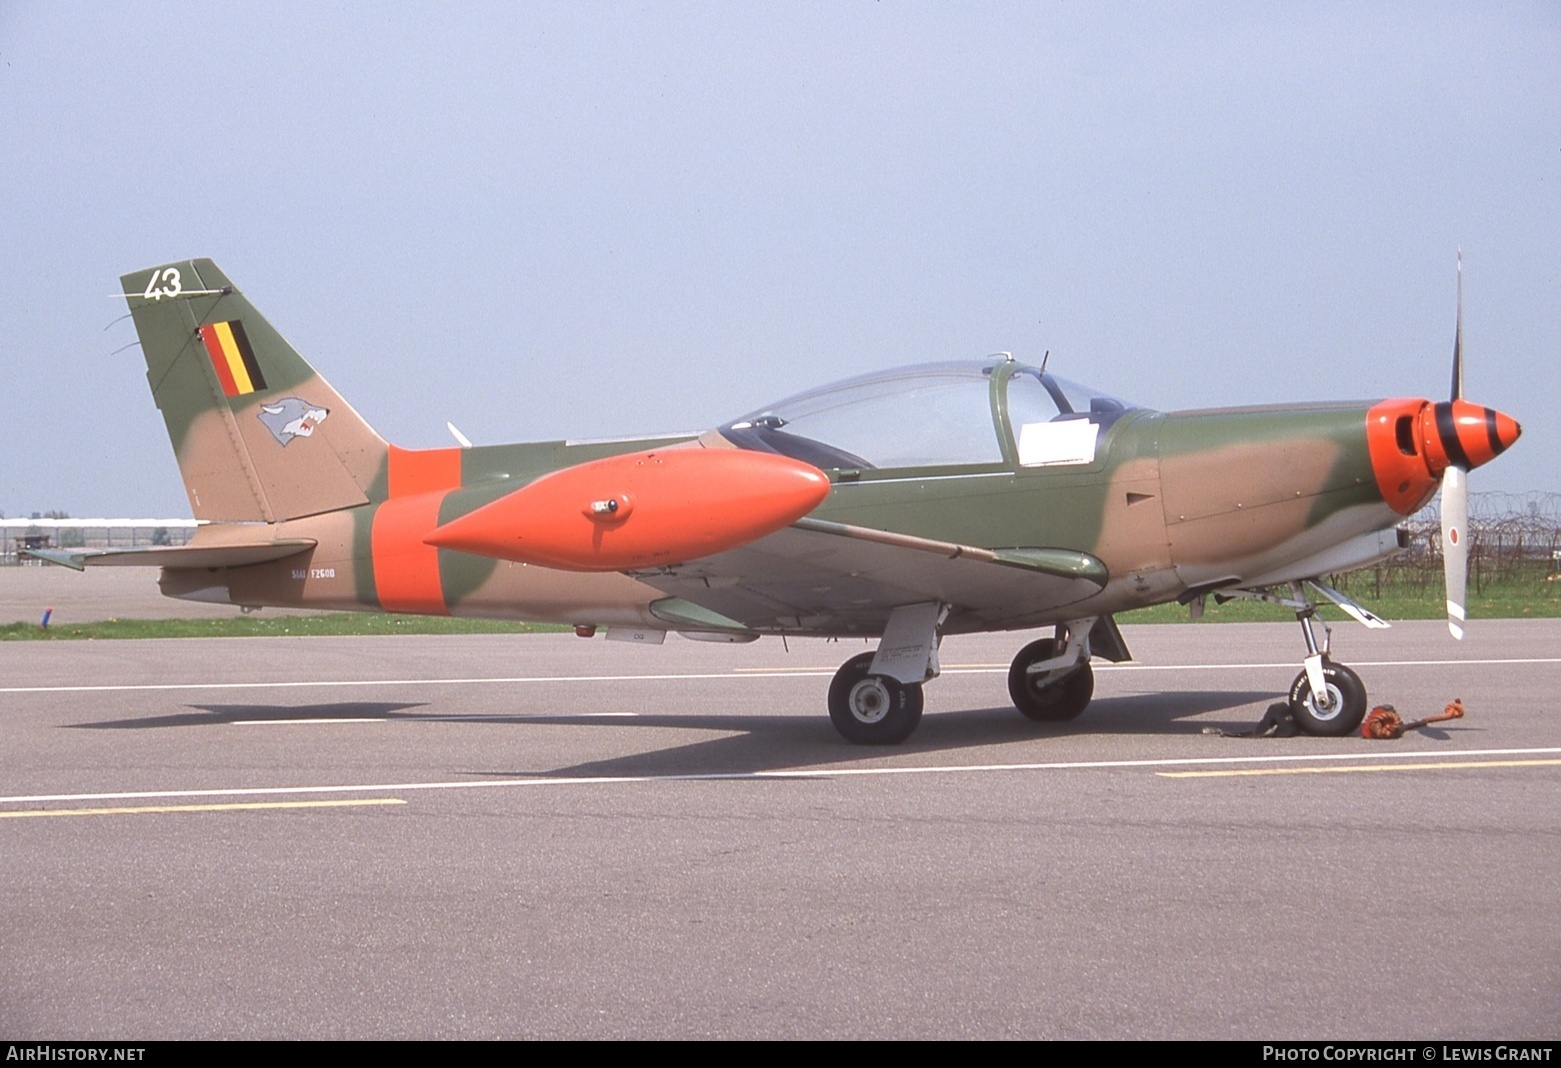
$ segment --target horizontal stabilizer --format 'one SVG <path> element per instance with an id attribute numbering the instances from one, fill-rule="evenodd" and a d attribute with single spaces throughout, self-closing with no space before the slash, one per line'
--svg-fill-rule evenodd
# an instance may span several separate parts
<path id="1" fill-rule="evenodd" d="M 91 550 L 39 549 L 22 550 L 21 554 L 80 571 L 89 566 L 155 566 L 173 569 L 206 569 L 236 567 L 279 560 L 313 548 L 317 543 L 314 539 L 294 538 L 251 544 L 215 546 L 188 545 L 182 546 L 147 546 Z"/>

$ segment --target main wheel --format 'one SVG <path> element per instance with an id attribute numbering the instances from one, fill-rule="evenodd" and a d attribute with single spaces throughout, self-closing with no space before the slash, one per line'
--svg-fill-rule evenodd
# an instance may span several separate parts
<path id="1" fill-rule="evenodd" d="M 1008 675 L 1009 693 L 1018 710 L 1029 719 L 1040 721 L 1064 721 L 1074 719 L 1084 711 L 1093 696 L 1093 671 L 1087 660 L 1061 677 L 1051 674 L 1031 675 L 1028 666 L 1056 656 L 1056 642 L 1048 637 L 1028 644 L 1015 657 Z"/>
<path id="2" fill-rule="evenodd" d="M 1359 727 L 1367 709 L 1367 696 L 1365 687 L 1359 676 L 1346 666 L 1324 660 L 1324 674 L 1327 705 L 1322 707 L 1317 703 L 1305 670 L 1298 675 L 1289 691 L 1288 701 L 1297 725 L 1306 733 L 1325 736 L 1341 736 L 1351 733 Z"/>
<path id="3" fill-rule="evenodd" d="M 910 736 L 919 724 L 923 710 L 923 694 L 921 685 L 903 684 L 887 676 L 868 674 L 875 653 L 868 652 L 849 659 L 837 672 L 829 688 L 828 703 L 830 718 L 840 734 L 852 743 L 864 745 L 891 745 L 900 743 Z"/>

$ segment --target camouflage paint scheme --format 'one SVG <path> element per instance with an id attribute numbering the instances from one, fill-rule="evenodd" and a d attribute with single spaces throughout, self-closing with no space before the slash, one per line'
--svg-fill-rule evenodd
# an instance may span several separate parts
<path id="1" fill-rule="evenodd" d="M 953 466 L 829 470 L 830 493 L 809 516 L 756 542 L 701 560 L 630 573 L 565 571 L 428 545 L 429 533 L 550 473 L 608 456 L 660 449 L 734 448 L 722 433 L 590 443 L 549 442 L 415 451 L 391 446 L 282 338 L 210 260 L 196 259 L 127 274 L 121 280 L 195 517 L 205 521 L 191 544 L 190 567 L 165 558 L 160 588 L 169 596 L 260 606 L 371 609 L 693 633 L 744 639 L 760 633 L 881 635 L 894 608 L 922 600 L 948 607 L 938 633 L 1023 628 L 1085 619 L 1225 588 L 1298 579 L 1369 562 L 1398 550 L 1393 527 L 1435 493 L 1429 401 L 1409 400 L 1166 413 L 1132 408 L 1103 429 L 1092 461 L 1047 467 L 1020 464 L 1003 385 L 1021 366 L 998 358 L 990 366 L 992 431 L 1003 454 L 999 462 Z"/>

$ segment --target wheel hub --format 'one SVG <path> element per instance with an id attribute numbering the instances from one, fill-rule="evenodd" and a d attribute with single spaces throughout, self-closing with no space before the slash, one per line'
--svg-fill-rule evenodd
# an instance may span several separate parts
<path id="1" fill-rule="evenodd" d="M 1325 687 L 1324 700 L 1319 702 L 1316 695 L 1309 692 L 1306 697 L 1306 703 L 1313 716 L 1320 721 L 1329 721 L 1340 715 L 1344 705 L 1342 694 L 1337 686 L 1331 683 Z"/>
<path id="2" fill-rule="evenodd" d="M 878 723 L 887 715 L 890 705 L 890 696 L 887 689 L 881 681 L 875 678 L 869 678 L 856 683 L 850 691 L 849 706 L 852 716 L 857 720 L 866 724 Z"/>

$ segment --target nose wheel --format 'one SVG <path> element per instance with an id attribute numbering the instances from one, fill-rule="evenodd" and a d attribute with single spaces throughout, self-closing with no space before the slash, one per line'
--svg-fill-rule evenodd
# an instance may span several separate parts
<path id="1" fill-rule="evenodd" d="M 875 653 L 865 652 L 848 660 L 836 673 L 828 691 L 828 707 L 831 720 L 838 732 L 850 742 L 863 745 L 893 745 L 902 742 L 914 732 L 922 717 L 924 701 L 921 685 L 902 683 L 889 676 L 869 673 Z"/>
<path id="2" fill-rule="evenodd" d="M 1359 727 L 1366 713 L 1367 697 L 1364 683 L 1352 669 L 1325 659 L 1322 665 L 1323 685 L 1321 695 L 1315 692 L 1308 672 L 1304 670 L 1298 675 L 1289 691 L 1288 702 L 1297 725 L 1308 734 L 1327 736 L 1341 736 L 1349 734 Z"/>

